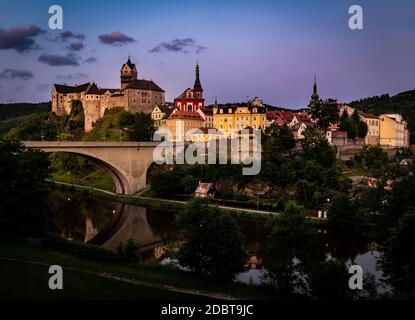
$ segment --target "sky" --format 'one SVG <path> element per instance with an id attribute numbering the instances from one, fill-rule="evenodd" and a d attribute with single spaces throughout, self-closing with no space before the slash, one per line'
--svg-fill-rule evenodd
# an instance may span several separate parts
<path id="1" fill-rule="evenodd" d="M 196 61 L 200 66 L 200 76 L 207 104 L 213 103 L 216 96 L 219 103 L 236 102 L 259 96 L 268 104 L 290 108 L 301 108 L 307 105 L 311 95 L 314 76 L 317 76 L 320 96 L 346 102 L 365 97 L 387 93 L 393 94 L 415 88 L 415 1 L 411 0 L 335 0 L 258 0 L 254 1 L 214 0 L 182 0 L 88 1 L 0 0 L 0 103 L 49 101 L 52 83 L 80 84 L 93 81 L 103 88 L 120 88 L 119 71 L 130 55 L 138 70 L 138 77 L 154 81 L 166 91 L 166 100 L 171 101 L 194 82 Z M 349 30 L 349 6 L 356 4 L 363 8 L 363 30 Z M 49 7 L 55 4 L 63 8 L 63 30 L 49 30 Z"/>

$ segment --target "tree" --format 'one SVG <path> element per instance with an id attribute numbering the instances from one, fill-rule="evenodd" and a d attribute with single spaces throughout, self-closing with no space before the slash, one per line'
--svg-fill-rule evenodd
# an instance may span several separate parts
<path id="1" fill-rule="evenodd" d="M 368 125 L 363 121 L 359 121 L 357 125 L 357 137 L 363 139 L 365 138 L 368 132 Z"/>
<path id="2" fill-rule="evenodd" d="M 280 151 L 288 151 L 294 148 L 296 143 L 294 136 L 292 132 L 289 127 L 285 124 L 281 126 L 274 123 L 268 128 L 266 134 L 270 135 L 271 139 L 272 147 L 275 148 Z"/>
<path id="3" fill-rule="evenodd" d="M 337 101 L 333 99 L 329 99 L 325 100 L 313 100 L 310 102 L 309 109 L 308 113 L 316 122 L 319 128 L 325 133 L 330 125 L 337 123 L 339 120 L 339 113 L 337 103 Z"/>
<path id="4" fill-rule="evenodd" d="M 348 286 L 349 275 L 344 262 L 335 260 L 328 260 L 320 263 L 317 268 L 313 271 L 310 280 L 310 284 L 312 296 L 320 300 L 343 300 L 352 297 L 351 291 Z"/>
<path id="5" fill-rule="evenodd" d="M 177 255 L 180 265 L 187 267 L 199 274 L 208 275 L 220 281 L 229 281 L 233 280 L 237 273 L 243 271 L 244 263 L 246 259 L 246 254 L 244 248 L 244 239 L 239 227 L 233 219 L 228 215 L 223 213 L 217 208 L 210 208 L 207 199 L 196 198 L 189 202 L 185 210 L 178 215 L 177 219 L 177 223 L 181 230 L 181 239 L 184 241 Z"/>
<path id="6" fill-rule="evenodd" d="M 6 228 L 7 232 L 21 233 L 27 235 L 40 236 L 45 234 L 47 228 L 48 216 L 48 204 L 47 200 L 48 192 L 46 179 L 49 174 L 49 161 L 46 153 L 30 150 L 25 150 L 19 143 L 1 141 L 0 147 L 0 226 Z"/>
<path id="7" fill-rule="evenodd" d="M 285 207 L 284 211 L 274 219 L 271 222 L 268 228 L 270 231 L 267 238 L 264 261 L 267 270 L 265 277 L 269 282 L 277 291 L 281 295 L 291 294 L 296 288 L 304 286 L 302 275 L 307 257 L 311 235 L 309 227 L 302 207 L 293 202 L 288 202 Z M 294 261 L 298 258 L 298 262 Z"/>
<path id="8" fill-rule="evenodd" d="M 324 167 L 330 167 L 334 164 L 336 160 L 336 156 L 333 147 L 329 145 L 328 141 L 322 135 L 319 131 L 313 128 L 309 127 L 303 133 L 304 137 L 301 141 L 302 149 L 302 155 L 305 159 L 310 160 L 315 160 Z"/>
<path id="9" fill-rule="evenodd" d="M 284 151 L 288 151 L 294 148 L 296 144 L 294 136 L 292 132 L 285 123 L 281 128 L 280 128 L 278 137 L 280 149 Z"/>
<path id="10" fill-rule="evenodd" d="M 385 253 L 382 259 L 382 263 L 383 269 L 392 285 L 394 288 L 396 294 L 404 294 L 410 297 L 415 297 L 415 248 L 413 245 L 415 242 L 415 209 L 412 208 L 404 213 L 402 217 L 399 221 L 391 236 L 386 243 Z"/>
<path id="11" fill-rule="evenodd" d="M 129 138 L 135 141 L 152 141 L 154 130 L 154 124 L 150 114 L 148 114 L 143 112 L 139 112 L 134 114 L 134 123 L 132 126 L 132 131 Z"/>
<path id="12" fill-rule="evenodd" d="M 150 176 L 151 188 L 156 194 L 162 197 L 170 197 L 174 195 L 182 192 L 181 184 L 179 183 L 183 176 L 180 171 L 175 169 L 174 167 L 169 166 L 167 167 L 158 167 L 154 170 Z"/>
<path id="13" fill-rule="evenodd" d="M 364 161 L 364 163 L 369 169 L 379 171 L 383 170 L 386 166 L 388 162 L 388 157 L 387 153 L 383 151 L 383 149 L 379 146 L 365 146 L 360 153 L 358 157 L 360 161 Z"/>
<path id="14" fill-rule="evenodd" d="M 117 252 L 121 260 L 127 262 L 132 263 L 136 263 L 139 259 L 140 258 L 138 250 L 138 245 L 136 241 L 133 237 L 129 237 L 127 241 L 125 243 L 121 242 L 118 247 Z"/>
<path id="15" fill-rule="evenodd" d="M 328 210 L 328 214 L 329 224 L 334 228 L 342 229 L 347 230 L 357 231 L 361 230 L 363 223 L 363 217 L 361 212 L 356 208 L 354 204 L 345 194 L 341 193 L 337 193 L 331 200 L 329 209 Z"/>

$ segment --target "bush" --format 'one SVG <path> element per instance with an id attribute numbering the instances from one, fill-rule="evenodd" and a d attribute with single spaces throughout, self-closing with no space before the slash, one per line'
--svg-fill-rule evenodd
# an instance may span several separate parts
<path id="1" fill-rule="evenodd" d="M 135 263 L 139 260 L 138 245 L 134 238 L 130 237 L 125 243 L 121 242 L 117 249 L 118 255 L 121 260 L 125 262 L 134 263 Z"/>
<path id="2" fill-rule="evenodd" d="M 106 249 L 97 246 L 91 245 L 76 241 L 68 240 L 59 236 L 55 234 L 49 234 L 42 240 L 42 244 L 48 247 L 66 252 L 75 255 L 79 257 L 91 259 L 103 262 L 116 262 L 120 260 L 120 256 L 116 253 Z"/>
<path id="3" fill-rule="evenodd" d="M 181 247 L 178 253 L 178 259 L 180 264 L 199 274 L 208 275 L 219 281 L 229 281 L 233 280 L 237 273 L 243 271 L 246 254 L 244 248 L 244 239 L 239 227 L 233 219 L 229 216 L 217 209 L 209 207 L 207 199 L 194 199 L 188 203 L 186 210 L 178 215 L 177 222 L 181 230 L 181 236 L 184 243 Z"/>

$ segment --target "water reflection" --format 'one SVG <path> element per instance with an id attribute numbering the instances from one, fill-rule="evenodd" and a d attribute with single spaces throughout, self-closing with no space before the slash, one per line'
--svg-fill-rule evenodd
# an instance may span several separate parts
<path id="1" fill-rule="evenodd" d="M 142 258 L 165 264 L 174 262 L 171 252 L 178 249 L 177 235 L 179 231 L 175 225 L 175 212 L 160 210 L 154 210 L 136 206 L 110 202 L 94 198 L 84 193 L 78 192 L 54 191 L 51 196 L 52 207 L 55 214 L 53 221 L 56 229 L 63 236 L 68 238 L 100 245 L 111 250 L 116 250 L 120 243 L 127 241 L 131 236 L 138 242 Z M 320 228 L 315 231 L 316 237 L 310 254 L 313 264 L 333 257 L 342 260 L 347 264 L 357 263 L 363 267 L 364 271 L 373 274 L 378 282 L 384 274 L 376 266 L 380 253 L 358 236 L 342 233 Z M 246 239 L 246 250 L 249 257 L 245 264 L 246 271 L 238 275 L 237 281 L 250 284 L 261 284 L 266 267 L 262 264 L 265 260 L 266 226 L 264 222 L 248 219 L 238 219 L 237 221 Z"/>

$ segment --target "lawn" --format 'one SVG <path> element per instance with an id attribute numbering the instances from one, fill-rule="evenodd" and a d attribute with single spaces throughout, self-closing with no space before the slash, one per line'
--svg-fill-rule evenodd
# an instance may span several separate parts
<path id="1" fill-rule="evenodd" d="M 0 266 L 0 298 L 3 299 L 147 299 L 185 299 L 194 298 L 194 296 L 161 290 L 113 280 L 90 274 L 79 272 L 64 270 L 63 275 L 63 290 L 53 290 L 49 289 L 48 283 L 50 275 L 47 266 L 35 265 L 12 261 L 6 261 L 2 260 Z"/>
<path id="2" fill-rule="evenodd" d="M 269 291 L 261 287 L 238 284 L 225 284 L 216 282 L 209 278 L 202 277 L 168 267 L 149 263 L 132 265 L 103 263 L 88 259 L 84 259 L 70 254 L 43 247 L 38 240 L 0 237 L 0 256 L 14 259 L 34 261 L 50 265 L 60 265 L 63 269 L 80 270 L 99 273 L 104 273 L 157 285 L 168 285 L 186 289 L 197 290 L 248 299 L 268 299 L 272 297 Z M 148 290 L 147 298 L 155 297 L 159 299 L 166 298 L 186 298 L 184 293 L 179 294 L 163 290 L 144 288 L 136 285 L 122 284 L 97 276 L 69 271 L 68 281 L 69 290 L 63 295 L 68 298 L 76 294 L 80 297 L 95 298 L 107 298 L 107 292 L 112 292 L 112 299 L 121 299 L 131 297 L 132 286 L 136 288 L 135 297 L 139 299 L 142 293 Z M 1 260 L 0 277 L 1 284 L 0 297 L 6 297 L 10 296 L 23 298 L 42 297 L 46 294 L 43 286 L 47 286 L 47 280 L 49 276 L 45 268 L 26 264 L 17 267 L 15 272 L 12 263 L 2 263 L 6 260 Z M 76 288 L 78 283 L 81 287 L 78 292 Z M 91 280 L 90 282 L 83 281 L 87 278 Z M 64 279 L 64 286 L 68 282 Z M 64 276 L 68 273 L 64 270 Z"/>

